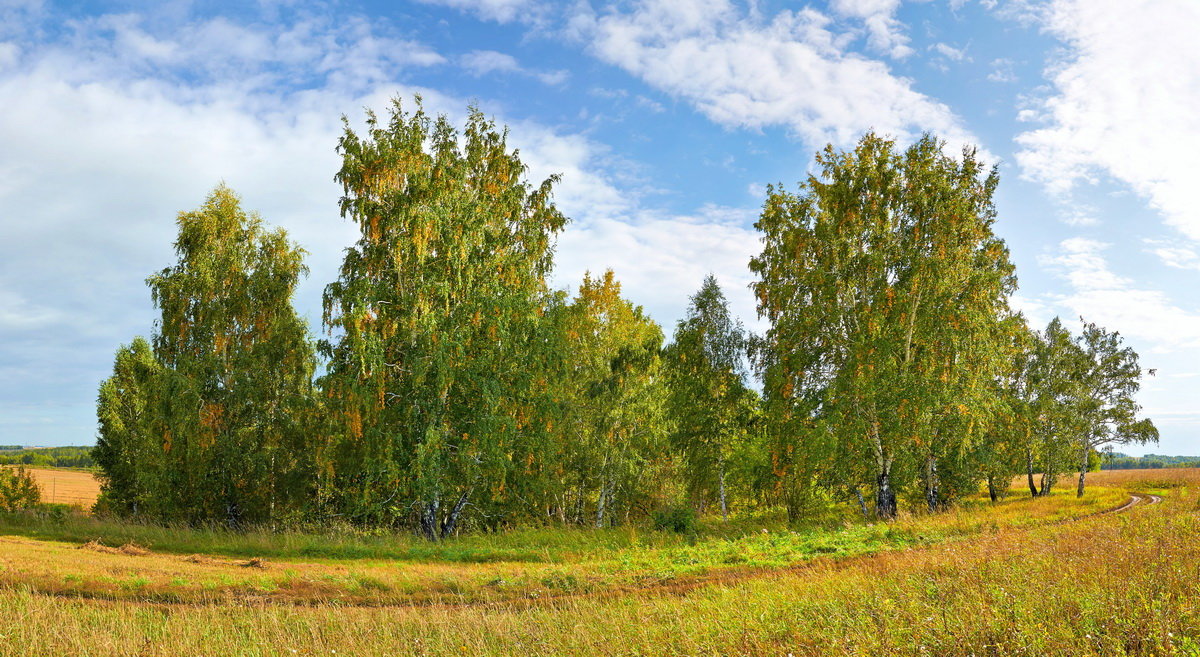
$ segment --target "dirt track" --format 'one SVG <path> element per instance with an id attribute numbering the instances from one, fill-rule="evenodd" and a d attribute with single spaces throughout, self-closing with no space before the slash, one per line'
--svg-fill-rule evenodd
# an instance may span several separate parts
<path id="1" fill-rule="evenodd" d="M 1110 512 L 1121 512 L 1126 511 L 1142 504 L 1151 505 L 1160 503 L 1162 500 L 1161 496 L 1147 494 L 1143 495 L 1135 494 L 1130 493 L 1131 497 L 1129 501 L 1120 507 L 1111 510 Z"/>
<path id="2" fill-rule="evenodd" d="M 790 566 L 778 567 L 753 567 L 720 569 L 712 572 L 633 585 L 616 586 L 602 590 L 567 592 L 531 597 L 515 597 L 496 600 L 452 602 L 430 600 L 417 602 L 348 602 L 342 604 L 349 607 L 455 609 L 466 608 L 495 608 L 510 609 L 540 607 L 571 599 L 609 599 L 634 595 L 653 596 L 683 596 L 701 588 L 716 585 L 732 585 L 749 580 L 806 572 L 818 573 L 853 569 L 857 567 L 869 567 L 877 561 L 893 558 L 899 552 L 914 556 L 946 548 L 944 544 L 935 543 L 898 550 L 844 557 L 820 556 Z M 1130 499 L 1122 505 L 1085 515 L 1049 523 L 1049 526 L 1069 524 L 1109 514 L 1125 512 L 1139 506 L 1149 506 L 1162 502 L 1162 498 L 1156 495 L 1130 493 Z M 157 601 L 145 603 L 153 606 L 167 608 L 181 606 L 204 606 L 212 602 L 180 601 Z M 235 599 L 234 604 L 268 604 L 272 602 L 269 597 L 256 593 Z M 273 602 L 288 604 L 311 605 L 313 601 L 292 601 L 278 600 Z M 114 603 L 121 601 L 88 596 L 93 602 Z M 61 591 L 48 594 L 69 598 L 77 596 Z M 199 555 L 179 558 L 193 562 Z M 1014 532 L 1027 530 L 1013 528 Z"/>

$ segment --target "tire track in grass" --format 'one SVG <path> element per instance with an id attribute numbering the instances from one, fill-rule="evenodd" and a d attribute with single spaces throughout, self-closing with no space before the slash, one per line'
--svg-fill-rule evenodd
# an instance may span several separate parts
<path id="1" fill-rule="evenodd" d="M 884 555 L 905 552 L 919 554 L 942 548 L 956 539 L 945 539 L 932 544 L 888 549 L 851 556 L 818 555 L 800 562 L 780 567 L 719 568 L 714 571 L 687 576 L 658 579 L 639 584 L 625 584 L 610 586 L 599 590 L 525 593 L 502 599 L 449 601 L 432 599 L 400 602 L 395 601 L 347 600 L 343 598 L 328 599 L 325 603 L 342 607 L 456 609 L 469 608 L 492 609 L 527 609 L 577 599 L 610 599 L 637 596 L 681 597 L 699 589 L 712 586 L 729 586 L 752 580 L 810 572 L 826 573 L 852 569 L 867 564 Z M 38 591 L 38 593 L 54 597 L 85 599 L 91 602 L 142 605 L 167 608 L 182 606 L 322 606 L 322 601 L 272 598 L 259 592 L 243 595 L 235 593 L 220 600 L 135 600 L 105 597 L 103 592 Z M 1003 531 L 1026 533 L 1034 530 L 1065 525 L 1105 515 L 1125 512 L 1142 505 L 1160 504 L 1162 497 L 1156 495 L 1129 493 L 1130 499 L 1121 505 L 1088 514 L 1026 527 L 1006 527 Z M 960 539 L 964 541 L 980 540 L 985 534 L 981 531 Z M 3 588 L 13 588 L 14 581 Z"/>

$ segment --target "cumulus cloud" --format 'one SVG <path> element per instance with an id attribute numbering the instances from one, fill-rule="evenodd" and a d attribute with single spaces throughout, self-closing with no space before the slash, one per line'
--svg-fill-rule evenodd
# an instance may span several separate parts
<path id="1" fill-rule="evenodd" d="M 1163 215 L 1168 223 L 1192 239 L 1200 240 L 1200 211 L 1194 201 L 1195 171 L 1200 169 L 1200 132 L 1196 128 L 1195 109 L 1200 103 L 1200 49 L 1195 48 L 1195 35 L 1200 28 L 1200 3 L 1171 0 L 1146 0 L 1138 3 L 1119 0 L 1054 0 L 1035 13 L 1044 29 L 1064 42 L 1065 54 L 1046 71 L 1052 90 L 1025 119 L 1041 119 L 1043 125 L 1019 135 L 1017 160 L 1026 176 L 1043 183 L 1053 193 L 1069 199 L 1077 186 L 1110 177 L 1130 186 Z"/>
<path id="2" fill-rule="evenodd" d="M 563 177 L 555 192 L 555 202 L 572 220 L 560 238 L 551 284 L 559 288 L 575 288 L 587 270 L 595 274 L 611 267 L 622 284 L 623 294 L 649 311 L 669 335 L 676 320 L 684 315 L 689 295 L 699 288 L 705 274 L 715 273 L 730 303 L 731 311 L 756 330 L 761 328 L 757 322 L 747 263 L 761 248 L 757 232 L 751 227 L 756 213 L 755 209 L 705 205 L 688 214 L 665 213 L 652 207 L 636 192 L 636 181 L 621 181 L 617 172 L 630 170 L 634 165 L 613 155 L 607 148 L 579 134 L 562 134 L 537 123 L 520 121 L 509 124 L 512 143 L 520 143 L 522 156 L 534 181 L 558 172 Z"/>
<path id="3" fill-rule="evenodd" d="M 636 213 L 632 221 L 614 217 L 594 217 L 566 232 L 560 243 L 556 281 L 561 287 L 577 285 L 584 271 L 598 272 L 611 267 L 623 285 L 623 293 L 651 311 L 653 317 L 664 324 L 664 331 L 670 336 L 675 320 L 683 316 L 689 295 L 698 290 L 706 273 L 714 273 L 729 301 L 731 312 L 740 318 L 753 330 L 764 330 L 756 318 L 755 302 L 749 288 L 752 278 L 746 264 L 761 248 L 757 234 L 747 223 L 749 213 L 746 209 L 706 206 L 693 215 L 665 215 L 653 212 Z"/>
<path id="4" fill-rule="evenodd" d="M 1068 316 L 1080 316 L 1143 342 L 1159 353 L 1200 346 L 1200 310 L 1179 307 L 1162 291 L 1138 286 L 1131 280 L 1113 272 L 1104 254 L 1111 245 L 1096 240 L 1081 238 L 1072 238 L 1062 241 L 1056 251 L 1039 257 L 1039 264 L 1060 276 L 1070 287 L 1068 294 L 1047 295 L 1059 309 L 1067 310 Z"/>
<path id="5" fill-rule="evenodd" d="M 1200 308 L 1182 307 L 1161 290 L 1150 288 L 1114 273 L 1106 257 L 1110 244 L 1085 238 L 1073 238 L 1061 242 L 1056 248 L 1039 259 L 1041 265 L 1060 276 L 1068 285 L 1066 293 L 1044 295 L 1038 299 L 1022 301 L 1018 306 L 1028 311 L 1033 326 L 1042 327 L 1052 314 L 1059 314 L 1071 325 L 1078 316 L 1119 333 L 1139 354 L 1142 368 L 1157 370 L 1157 376 L 1143 378 L 1139 401 L 1144 405 L 1144 415 L 1152 419 L 1163 431 L 1162 448 L 1171 453 L 1191 453 L 1195 451 L 1194 430 L 1200 423 L 1200 413 L 1196 410 L 1194 388 L 1179 380 L 1193 377 L 1200 368 L 1200 360 L 1196 348 L 1200 343 Z"/>
<path id="6" fill-rule="evenodd" d="M 109 367 L 115 346 L 151 329 L 153 316 L 143 278 L 171 262 L 175 213 L 197 206 L 214 185 L 223 180 L 244 194 L 247 207 L 261 210 L 268 221 L 285 227 L 310 250 L 314 274 L 329 276 L 352 233 L 337 217 L 334 144 L 340 131 L 338 115 L 366 104 L 381 106 L 389 94 L 382 88 L 404 68 L 436 65 L 442 59 L 424 46 L 392 37 L 353 17 L 335 22 L 310 17 L 274 28 L 251 29 L 219 19 L 192 22 L 177 30 L 151 30 L 141 16 L 118 14 L 64 22 L 64 35 L 52 41 L 40 40 L 37 22 L 28 25 L 18 58 L 0 71 L 0 96 L 6 99 L 0 122 L 0 268 L 0 369 L 0 434 L 17 443 L 91 441 L 94 388 Z M 301 306 L 314 318 L 319 283 L 310 279 L 302 290 Z"/>
<path id="7" fill-rule="evenodd" d="M 468 100 L 397 81 L 407 71 L 443 66 L 446 58 L 426 46 L 388 34 L 386 28 L 348 17 L 335 22 L 312 17 L 272 26 L 246 26 L 219 19 L 189 22 L 186 29 L 166 29 L 140 16 L 122 15 L 76 21 L 61 41 L 25 40 L 0 73 L 0 144 L 0 343 L 0 434 L 9 444 L 88 443 L 94 436 L 93 404 L 97 382 L 108 373 L 116 345 L 151 331 L 154 315 L 143 278 L 172 262 L 176 213 L 198 206 L 214 185 L 223 180 L 242 195 L 246 209 L 256 210 L 306 248 L 312 273 L 299 290 L 297 304 L 318 330 L 321 289 L 337 274 L 343 249 L 356 239 L 354 226 L 338 218 L 335 146 L 344 112 L 357 127 L 365 106 L 384 112 L 390 98 L 421 93 L 427 110 L 461 122 Z M 753 237 L 735 223 L 736 211 L 704 208 L 689 216 L 671 216 L 645 206 L 627 172 L 636 168 L 588 137 L 501 114 L 534 179 L 563 174 L 555 199 L 574 221 L 562 237 L 554 283 L 564 287 L 577 284 L 584 270 L 615 269 L 627 295 L 669 326 L 683 311 L 687 296 L 710 268 L 718 273 L 740 313 L 754 313 L 742 278 Z"/>
<path id="8" fill-rule="evenodd" d="M 832 0 L 829 6 L 836 13 L 844 17 L 849 17 L 861 20 L 868 37 L 868 46 L 878 52 L 886 54 L 894 58 L 904 58 L 914 53 L 904 32 L 904 26 L 895 16 L 902 0 Z"/>
<path id="9" fill-rule="evenodd" d="M 693 0 L 685 2 L 643 0 L 628 11 L 582 12 L 573 17 L 572 30 L 590 43 L 590 50 L 599 58 L 620 67 L 669 94 L 688 100 L 714 122 L 731 127 L 762 128 L 781 125 L 808 142 L 849 144 L 868 128 L 906 140 L 928 129 L 956 144 L 973 141 L 949 107 L 916 91 L 909 80 L 893 75 L 886 64 L 847 50 L 854 36 L 837 28 L 833 18 L 810 8 L 781 12 L 769 18 L 736 7 L 726 0 Z M 889 15 L 893 2 L 841 2 L 840 11 L 857 15 Z"/>

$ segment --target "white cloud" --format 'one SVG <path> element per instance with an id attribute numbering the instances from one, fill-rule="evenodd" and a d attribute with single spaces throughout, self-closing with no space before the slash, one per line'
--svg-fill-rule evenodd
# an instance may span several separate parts
<path id="1" fill-rule="evenodd" d="M 349 226 L 337 219 L 337 189 L 332 181 L 339 114 L 370 104 L 379 107 L 387 97 L 376 89 L 375 77 L 398 63 L 392 54 L 372 60 L 369 42 L 356 42 L 332 26 L 310 35 L 325 46 L 307 56 L 279 53 L 263 64 L 256 46 L 229 54 L 246 67 L 219 60 L 193 65 L 202 50 L 219 59 L 221 48 L 144 33 L 133 19 L 78 23 L 69 42 L 27 47 L 18 67 L 0 72 L 0 96 L 5 99 L 0 125 L 0 291 L 0 365 L 21 374 L 0 380 L 0 433 L 20 431 L 19 418 L 72 416 L 53 425 L 60 434 L 10 435 L 16 443 L 46 440 L 86 443 L 92 439 L 89 408 L 118 344 L 151 331 L 152 312 L 144 277 L 171 262 L 175 213 L 198 206 L 212 186 L 224 179 L 270 222 L 285 227 L 310 250 L 314 278 L 304 283 L 302 305 L 315 318 L 317 292 L 336 268 L 340 248 L 352 238 Z M 326 92 L 276 93 L 276 80 L 297 75 L 320 81 Z M 245 36 L 276 45 L 302 27 Z M 179 81 L 194 71 L 199 84 Z"/>
<path id="2" fill-rule="evenodd" d="M 417 0 L 425 4 L 444 6 L 471 13 L 483 19 L 502 23 L 506 23 L 520 20 L 525 21 L 530 20 L 539 13 L 540 8 L 536 0 Z"/>
<path id="3" fill-rule="evenodd" d="M 966 48 L 956 48 L 948 44 L 938 42 L 929 48 L 946 58 L 957 62 L 964 61 L 970 61 L 966 54 Z"/>
<path id="4" fill-rule="evenodd" d="M 832 0 L 829 6 L 837 15 L 858 19 L 862 21 L 868 37 L 868 46 L 874 50 L 888 55 L 894 58 L 903 58 L 913 54 L 913 49 L 908 46 L 909 38 L 903 33 L 904 25 L 894 17 L 901 4 L 901 0 Z"/>
<path id="5" fill-rule="evenodd" d="M 9 42 L 0 42 L 0 72 L 16 65 L 20 56 L 20 48 L 17 44 Z"/>
<path id="6" fill-rule="evenodd" d="M 1195 47 L 1195 36 L 1200 29 L 1200 3 L 1174 0 L 1054 0 L 1037 13 L 1045 29 L 1066 43 L 1065 57 L 1046 71 L 1053 88 L 1037 112 L 1026 113 L 1027 119 L 1039 115 L 1046 125 L 1019 135 L 1017 160 L 1026 176 L 1044 183 L 1050 191 L 1068 199 L 1079 183 L 1092 183 L 1109 176 L 1130 186 L 1166 217 L 1167 223 L 1194 239 L 1200 239 L 1200 210 L 1194 201 L 1195 172 L 1200 169 L 1200 134 L 1196 121 L 1196 107 L 1200 106 L 1200 48 Z"/>
<path id="7" fill-rule="evenodd" d="M 1025 317 L 1028 325 L 1036 330 L 1048 324 L 1053 315 L 1047 303 L 1041 300 L 1018 293 L 1010 296 L 1009 304 L 1012 309 L 1022 313 Z"/>
<path id="8" fill-rule="evenodd" d="M 0 332 L 7 333 L 25 332 L 40 329 L 66 319 L 60 311 L 31 303 L 18 293 L 0 289 Z"/>
<path id="9" fill-rule="evenodd" d="M 134 15 L 76 22 L 67 41 L 26 45 L 14 69 L 0 69 L 0 144 L 0 370 L 0 433 L 15 442 L 86 443 L 92 439 L 91 401 L 118 344 L 151 331 L 154 315 L 143 278 L 172 262 L 175 213 L 198 206 L 212 186 L 223 179 L 271 224 L 283 227 L 308 250 L 312 274 L 300 287 L 297 304 L 319 330 L 320 291 L 336 275 L 343 249 L 356 238 L 354 226 L 338 218 L 335 146 L 345 112 L 357 126 L 364 105 L 385 114 L 389 98 L 421 92 L 427 110 L 461 122 L 467 101 L 430 89 L 395 84 L 396 75 L 412 67 L 437 66 L 443 58 L 420 44 L 395 39 L 350 16 L 337 24 L 314 19 L 269 28 L 199 21 L 190 30 L 158 31 Z M 735 308 L 749 320 L 754 313 L 743 272 L 755 242 L 738 211 L 704 208 L 693 216 L 670 216 L 645 207 L 635 190 L 645 182 L 628 178 L 631 166 L 588 137 L 502 116 L 535 181 L 557 172 L 564 175 L 555 199 L 574 221 L 561 238 L 555 284 L 576 285 L 583 271 L 614 267 L 628 296 L 669 327 L 710 268 L 720 277 Z"/>
<path id="10" fill-rule="evenodd" d="M 998 58 L 991 62 L 992 71 L 988 74 L 987 79 L 994 82 L 1003 83 L 1011 83 L 1019 81 L 1014 70 L 1014 64 L 1012 60 L 1005 58 Z"/>
<path id="11" fill-rule="evenodd" d="M 1149 251 L 1160 258 L 1166 266 L 1178 269 L 1200 270 L 1200 255 L 1195 248 L 1175 242 L 1147 239 L 1146 242 L 1150 248 Z"/>
<path id="12" fill-rule="evenodd" d="M 557 172 L 563 179 L 556 188 L 555 202 L 572 220 L 559 240 L 552 282 L 557 288 L 575 288 L 586 270 L 597 274 L 611 267 L 622 284 L 622 294 L 644 307 L 669 335 L 676 319 L 683 316 L 689 295 L 698 289 L 706 273 L 716 273 L 734 313 L 752 328 L 757 328 L 755 303 L 749 289 L 748 259 L 760 250 L 758 235 L 752 227 L 755 210 L 707 205 L 688 215 L 668 214 L 646 206 L 636 193 L 618 185 L 615 172 L 628 170 L 632 165 L 612 156 L 603 146 L 580 135 L 563 135 L 534 122 L 515 122 L 510 125 L 512 143 L 520 145 L 523 160 L 529 165 L 531 179 L 538 180 Z"/>
<path id="13" fill-rule="evenodd" d="M 569 77 L 569 73 L 564 70 L 541 72 L 532 71 L 522 67 L 516 58 L 510 55 L 496 51 L 482 50 L 475 50 L 462 55 L 459 60 L 461 65 L 469 72 L 477 77 L 481 77 L 493 73 L 517 74 L 534 77 L 546 84 L 551 85 L 563 84 Z"/>
<path id="14" fill-rule="evenodd" d="M 1089 227 L 1099 225 L 1099 221 L 1096 208 L 1085 202 L 1078 201 L 1060 208 L 1060 215 L 1063 222 L 1072 227 Z"/>
<path id="15" fill-rule="evenodd" d="M 564 84 L 570 77 L 570 72 L 564 69 L 535 73 L 536 77 L 545 84 L 552 86 Z"/>
<path id="16" fill-rule="evenodd" d="M 494 72 L 516 73 L 523 70 L 515 58 L 510 55 L 494 51 L 481 51 L 477 50 L 464 54 L 460 59 L 462 66 L 474 75 L 479 76 Z"/>
<path id="17" fill-rule="evenodd" d="M 743 209 L 706 206 L 693 216 L 670 216 L 648 211 L 637 211 L 629 219 L 618 217 L 593 217 L 568 230 L 561 239 L 555 281 L 560 286 L 577 285 L 584 271 L 598 272 L 612 267 L 626 296 L 647 308 L 670 336 L 675 320 L 683 316 L 689 295 L 699 289 L 705 274 L 715 273 L 730 303 L 731 311 L 755 331 L 763 329 L 756 320 L 755 302 L 748 288 L 752 278 L 746 264 L 761 248 L 757 234 L 748 224 L 749 212 Z"/>
<path id="18" fill-rule="evenodd" d="M 665 92 L 689 101 L 713 121 L 726 126 L 756 128 L 782 125 L 814 145 L 830 141 L 846 145 L 870 128 L 906 140 L 927 129 L 956 144 L 972 141 L 954 113 L 945 105 L 914 90 L 911 81 L 892 74 L 884 63 L 847 51 L 851 36 L 836 30 L 831 18 L 811 9 L 781 12 L 769 19 L 738 9 L 725 0 L 694 0 L 687 2 L 644 0 L 630 12 L 578 13 L 572 21 L 573 32 L 589 40 L 596 56 L 626 70 Z M 871 7 L 847 4 L 846 11 L 865 11 Z"/>
<path id="19" fill-rule="evenodd" d="M 1179 381 L 1200 369 L 1200 356 L 1195 348 L 1200 345 L 1200 309 L 1182 307 L 1161 290 L 1149 289 L 1113 272 L 1104 254 L 1111 245 L 1094 240 L 1075 238 L 1062 241 L 1056 250 L 1039 258 L 1040 264 L 1061 277 L 1069 286 L 1065 294 L 1044 294 L 1030 305 L 1031 326 L 1043 327 L 1053 313 L 1062 316 L 1077 336 L 1081 328 L 1073 321 L 1080 317 L 1121 334 L 1126 344 L 1137 350 L 1142 370 L 1156 369 L 1157 377 L 1143 377 L 1139 401 L 1144 407 L 1144 416 L 1152 419 L 1162 431 L 1162 448 L 1179 453 L 1197 453 L 1194 428 L 1200 421 L 1200 413 L 1196 409 L 1194 388 Z"/>
<path id="20" fill-rule="evenodd" d="M 1084 238 L 1073 238 L 1061 242 L 1057 252 L 1038 258 L 1042 266 L 1056 273 L 1069 284 L 1070 293 L 1046 296 L 1056 307 L 1066 310 L 1069 317 L 1079 316 L 1148 344 L 1158 353 L 1200 346 L 1200 312 L 1178 306 L 1163 291 L 1140 288 L 1132 281 L 1113 272 L 1104 256 L 1108 244 Z"/>

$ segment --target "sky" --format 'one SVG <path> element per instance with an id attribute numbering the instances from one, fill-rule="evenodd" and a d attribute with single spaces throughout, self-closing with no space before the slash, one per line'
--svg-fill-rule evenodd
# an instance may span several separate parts
<path id="1" fill-rule="evenodd" d="M 739 318 L 759 332 L 746 263 L 761 247 L 753 224 L 771 182 L 792 189 L 812 171 L 814 153 L 828 144 L 847 149 L 868 129 L 907 143 L 928 131 L 945 140 L 950 153 L 971 145 L 1000 168 L 995 230 L 1009 243 L 1021 286 L 1013 303 L 1039 328 L 1058 314 L 1077 328 L 1079 316 L 1120 333 L 1150 370 L 1138 400 L 1162 432 L 1159 446 L 1121 448 L 1128 453 L 1200 454 L 1200 204 L 1190 202 L 1200 164 L 1200 3 L 1193 0 L 834 0 L 823 2 L 660 0 L 617 2 L 518 0 L 143 2 L 0 0 L 0 444 L 57 445 L 94 443 L 96 391 L 120 345 L 152 332 L 155 314 L 144 278 L 174 263 L 175 219 L 224 181 L 270 224 L 283 227 L 309 252 L 310 275 L 301 285 L 295 304 L 319 333 L 321 293 L 357 234 L 338 214 L 337 145 L 343 118 L 359 129 L 369 108 L 386 115 L 391 98 L 422 97 L 426 110 L 460 121 L 471 103 L 510 128 L 509 143 L 519 149 L 533 183 L 560 173 L 555 202 L 573 220 L 559 239 L 553 285 L 570 289 L 586 272 L 613 268 L 625 294 L 670 331 L 707 273 L 715 273 Z"/>

